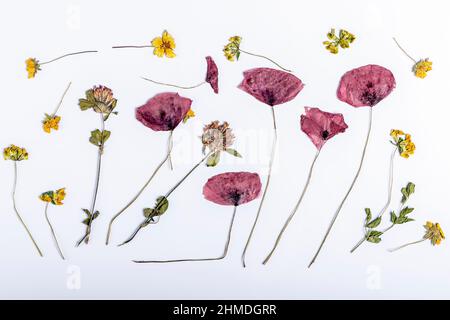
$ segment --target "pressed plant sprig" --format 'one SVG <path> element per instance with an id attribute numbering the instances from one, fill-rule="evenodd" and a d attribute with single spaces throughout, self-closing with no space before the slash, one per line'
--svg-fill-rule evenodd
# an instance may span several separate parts
<path id="1" fill-rule="evenodd" d="M 370 217 L 365 222 L 365 235 L 353 248 L 350 252 L 354 252 L 364 241 L 375 242 L 368 239 L 377 239 L 382 233 L 372 229 L 380 224 L 382 218 L 391 203 L 393 182 L 394 159 L 396 154 L 403 158 L 408 158 L 415 153 L 415 144 L 412 142 L 410 134 L 406 134 L 400 130 L 392 129 L 389 136 L 393 139 L 389 142 L 395 146 L 390 157 L 388 185 L 388 195 L 386 203 L 375 218 L 372 221 L 372 215 L 369 208 L 366 208 L 366 217 Z M 414 192 L 414 184 L 410 183 L 407 187 L 402 189 L 402 194 L 405 195 L 404 190 L 410 191 Z M 378 236 L 374 237 L 377 232 Z M 401 212 L 400 208 L 398 212 Z M 391 219 L 392 217 L 392 211 L 391 213 Z"/>
<path id="2" fill-rule="evenodd" d="M 327 141 L 338 134 L 344 132 L 348 127 L 342 114 L 325 112 L 317 108 L 305 107 L 305 114 L 301 116 L 300 125 L 303 132 L 308 136 L 315 146 L 317 150 L 309 169 L 307 179 L 297 202 L 287 219 L 277 237 L 272 249 L 263 262 L 264 265 L 270 260 L 281 240 L 281 239 L 289 224 L 294 217 L 305 195 L 311 180 L 314 167 L 322 148 Z"/>
<path id="3" fill-rule="evenodd" d="M 82 51 L 65 54 L 56 58 L 43 62 L 41 62 L 35 58 L 29 58 L 25 60 L 27 75 L 28 73 L 28 79 L 35 78 L 37 72 L 41 70 L 41 66 L 51 63 L 69 56 L 84 54 L 89 53 L 96 53 L 99 51 L 95 50 L 85 50 L 87 51 Z"/>
<path id="4" fill-rule="evenodd" d="M 181 89 L 192 89 L 197 88 L 205 84 L 209 83 L 209 84 L 216 94 L 219 93 L 219 70 L 216 64 L 212 58 L 209 55 L 206 59 L 206 73 L 205 80 L 195 85 L 191 86 L 182 86 L 174 84 L 157 81 L 147 78 L 142 77 L 142 79 L 146 80 L 159 85 L 173 87 Z"/>
<path id="5" fill-rule="evenodd" d="M 46 203 L 45 206 L 44 212 L 46 220 L 48 224 L 54 240 L 56 246 L 59 254 L 62 259 L 65 260 L 65 258 L 58 242 L 56 234 L 48 216 L 48 208 L 50 204 L 58 206 L 63 205 L 63 199 L 64 201 L 66 195 L 65 188 L 61 188 L 55 191 L 48 191 L 43 193 L 39 196 L 40 200 L 41 200 Z"/>
<path id="6" fill-rule="evenodd" d="M 394 41 L 401 51 L 410 59 L 414 62 L 414 64 L 412 68 L 412 72 L 413 72 L 415 76 L 422 79 L 426 77 L 428 72 L 432 70 L 432 61 L 429 60 L 429 58 L 421 59 L 417 60 L 412 57 L 398 42 L 394 37 L 393 39 Z"/>
<path id="7" fill-rule="evenodd" d="M 228 153 L 236 157 L 242 157 L 236 150 L 231 148 L 235 138 L 231 128 L 227 122 L 219 123 L 219 121 L 214 121 L 204 127 L 202 136 L 200 137 L 202 144 L 202 151 L 204 155 L 199 162 L 192 167 L 164 196 L 159 196 L 153 208 L 144 208 L 143 210 L 144 220 L 138 226 L 128 239 L 123 242 L 119 246 L 126 244 L 133 240 L 138 233 L 144 228 L 151 224 L 157 223 L 161 215 L 165 213 L 169 205 L 168 198 L 202 163 L 206 162 L 206 167 L 214 167 L 219 163 L 222 152 Z"/>
<path id="8" fill-rule="evenodd" d="M 215 261 L 224 259 L 227 255 L 231 237 L 232 228 L 234 223 L 237 207 L 241 205 L 249 202 L 255 199 L 259 196 L 261 189 L 261 182 L 258 174 L 246 172 L 229 172 L 212 176 L 206 183 L 203 188 L 203 194 L 206 199 L 219 205 L 232 206 L 234 207 L 227 235 L 227 238 L 224 249 L 223 254 L 217 257 L 207 258 L 191 258 L 183 259 L 161 260 L 134 260 L 135 263 L 162 263 L 185 262 Z"/>
<path id="9" fill-rule="evenodd" d="M 396 248 L 390 249 L 388 251 L 393 252 L 411 245 L 417 244 L 423 242 L 427 240 L 431 241 L 430 242 L 433 246 L 438 245 L 440 245 L 443 239 L 444 240 L 445 239 L 445 235 L 439 223 L 434 223 L 429 221 L 428 220 L 424 226 L 425 230 L 425 233 L 422 239 L 415 241 L 407 243 Z"/>
<path id="10" fill-rule="evenodd" d="M 147 45 L 131 45 L 113 46 L 112 49 L 135 48 L 154 48 L 152 53 L 158 57 L 162 57 L 166 56 L 168 58 L 174 58 L 176 55 L 174 51 L 176 46 L 174 38 L 165 30 L 162 33 L 161 37 L 155 37 L 151 42 L 151 44 Z"/>
<path id="11" fill-rule="evenodd" d="M 277 66 L 281 69 L 287 72 L 292 72 L 292 71 L 285 68 L 273 60 L 263 55 L 253 53 L 246 51 L 241 48 L 241 45 L 242 37 L 238 36 L 233 36 L 229 38 L 229 42 L 225 45 L 223 50 L 224 54 L 224 55 L 227 59 L 227 60 L 232 62 L 236 60 L 239 60 L 241 53 L 265 59 L 269 61 Z"/>
<path id="12" fill-rule="evenodd" d="M 18 176 L 18 167 L 17 163 L 24 160 L 28 160 L 28 153 L 26 149 L 12 144 L 8 147 L 4 148 L 3 152 L 3 156 L 5 160 L 9 160 L 13 161 L 14 165 L 14 179 L 13 183 L 12 196 L 13 208 L 19 221 L 25 229 L 33 244 L 41 257 L 43 256 L 42 252 L 36 242 L 31 233 L 17 209 L 16 202 L 16 191 Z"/>
<path id="13" fill-rule="evenodd" d="M 173 146 L 172 136 L 173 138 L 173 132 L 179 124 L 194 116 L 194 114 L 191 108 L 192 100 L 178 95 L 178 93 L 160 93 L 150 99 L 143 105 L 136 109 L 136 119 L 144 125 L 154 131 L 158 131 L 169 132 L 167 154 L 155 169 L 143 186 L 133 198 L 118 212 L 113 216 L 109 224 L 106 239 L 106 245 L 108 245 L 114 221 L 128 209 L 139 197 L 148 186 L 163 165 L 168 162 L 172 170 L 171 157 L 170 157 Z"/>
<path id="14" fill-rule="evenodd" d="M 98 148 L 97 159 L 97 165 L 95 182 L 93 196 L 90 209 L 82 209 L 87 216 L 87 217 L 83 222 L 86 226 L 86 230 L 84 235 L 77 243 L 78 247 L 83 241 L 88 244 L 91 232 L 93 220 L 97 218 L 100 213 L 95 209 L 99 186 L 102 158 L 106 141 L 110 138 L 111 132 L 105 129 L 105 123 L 111 114 L 118 114 L 114 110 L 118 100 L 114 98 L 112 90 L 104 86 L 95 86 L 85 92 L 86 97 L 79 100 L 79 106 L 82 111 L 91 109 L 100 116 L 101 128 L 93 130 L 89 139 L 89 142 Z"/>
<path id="15" fill-rule="evenodd" d="M 57 113 L 61 106 L 64 98 L 68 91 L 70 87 L 72 82 L 69 82 L 69 83 L 64 92 L 57 106 L 53 112 L 53 113 L 49 114 L 45 113 L 45 116 L 43 121 L 42 122 L 44 132 L 49 133 L 51 132 L 51 129 L 55 130 L 55 131 L 59 129 L 59 123 L 61 119 L 61 116 L 58 116 Z"/>
<path id="16" fill-rule="evenodd" d="M 327 33 L 327 36 L 328 40 L 323 42 L 323 44 L 328 51 L 333 54 L 337 54 L 339 51 L 339 47 L 343 49 L 349 48 L 351 43 L 353 43 L 356 38 L 353 34 L 343 29 L 339 30 L 339 35 L 336 35 L 336 31 L 333 27 L 330 32 Z"/>

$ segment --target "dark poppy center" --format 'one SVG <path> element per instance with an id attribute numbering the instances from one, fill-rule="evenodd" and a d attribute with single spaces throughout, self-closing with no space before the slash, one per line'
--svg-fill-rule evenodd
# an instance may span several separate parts
<path id="1" fill-rule="evenodd" d="M 325 140 L 329 137 L 329 132 L 326 130 L 325 129 L 322 133 L 322 139 Z"/>
<path id="2" fill-rule="evenodd" d="M 238 205 L 241 197 L 241 193 L 236 190 L 235 190 L 231 192 L 230 191 L 229 196 L 232 201 L 234 205 Z"/>

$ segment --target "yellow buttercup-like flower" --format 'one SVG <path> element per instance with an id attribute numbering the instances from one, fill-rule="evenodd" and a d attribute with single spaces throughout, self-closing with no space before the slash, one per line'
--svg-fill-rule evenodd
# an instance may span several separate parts
<path id="1" fill-rule="evenodd" d="M 406 134 L 402 131 L 400 130 L 392 129 L 390 134 L 393 139 L 392 143 L 397 146 L 400 156 L 404 158 L 409 158 L 409 156 L 413 155 L 416 148 L 414 143 L 412 142 L 410 134 Z"/>
<path id="2" fill-rule="evenodd" d="M 46 114 L 44 119 L 43 122 L 43 129 L 46 133 L 50 133 L 51 131 L 51 129 L 58 130 L 59 128 L 59 123 L 61 119 L 61 117 L 56 115 L 50 115 Z"/>
<path id="3" fill-rule="evenodd" d="M 189 110 L 186 114 L 183 120 L 183 123 L 185 123 L 191 118 L 195 117 L 195 112 L 191 109 L 189 109 Z"/>
<path id="4" fill-rule="evenodd" d="M 225 45 L 223 51 L 226 58 L 230 61 L 234 61 L 234 59 L 238 60 L 240 55 L 240 49 L 239 49 L 242 38 L 239 36 L 233 36 L 229 38 L 229 43 Z"/>
<path id="5" fill-rule="evenodd" d="M 162 58 L 164 55 L 169 58 L 173 58 L 176 56 L 174 52 L 174 50 L 176 46 L 174 38 L 165 30 L 164 30 L 161 37 L 156 37 L 152 40 L 151 44 L 154 48 L 153 54 L 157 56 Z"/>
<path id="6" fill-rule="evenodd" d="M 21 148 L 12 144 L 8 147 L 4 148 L 3 155 L 5 160 L 20 161 L 29 159 L 28 158 L 28 153 L 26 149 L 25 148 Z"/>
<path id="7" fill-rule="evenodd" d="M 426 77 L 427 76 L 427 72 L 432 70 L 432 62 L 427 59 L 429 58 L 425 59 L 422 59 L 417 62 L 413 67 L 413 71 L 416 77 L 418 77 L 422 79 Z"/>
<path id="8" fill-rule="evenodd" d="M 66 194 L 65 192 L 65 188 L 62 188 L 55 191 L 49 191 L 42 193 L 39 197 L 42 201 L 46 202 L 51 203 L 54 205 L 63 205 L 63 202 L 62 202 L 65 198 Z"/>
<path id="9" fill-rule="evenodd" d="M 25 61 L 26 65 L 26 69 L 28 73 L 28 78 L 34 78 L 37 72 L 37 71 L 41 70 L 40 67 L 38 60 L 37 60 L 34 58 L 29 58 Z"/>
<path id="10" fill-rule="evenodd" d="M 424 226 L 424 227 L 426 231 L 424 237 L 424 239 L 428 239 L 430 240 L 432 245 L 439 245 L 444 238 L 445 240 L 445 236 L 443 231 L 439 223 L 433 223 L 429 221 L 428 220 Z"/>

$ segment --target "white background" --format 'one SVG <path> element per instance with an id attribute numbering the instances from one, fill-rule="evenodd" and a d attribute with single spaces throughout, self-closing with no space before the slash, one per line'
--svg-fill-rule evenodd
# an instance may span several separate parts
<path id="1" fill-rule="evenodd" d="M 194 299 L 403 298 L 450 298 L 450 248 L 445 240 L 438 248 L 425 243 L 391 254 L 386 249 L 421 237 L 425 220 L 439 221 L 447 232 L 450 228 L 448 197 L 450 174 L 448 163 L 448 102 L 450 61 L 448 11 L 445 1 L 222 1 L 38 1 L 9 1 L 0 12 L 2 35 L 2 86 L 0 146 L 12 143 L 28 148 L 30 159 L 19 164 L 18 207 L 46 255 L 39 258 L 14 214 L 10 197 L 13 175 L 13 163 L 5 161 L 0 165 L 0 253 L 0 298 L 56 298 L 67 299 L 96 298 Z M 228 258 L 222 261 L 160 265 L 135 265 L 130 260 L 213 256 L 221 254 L 232 209 L 205 201 L 200 191 L 208 177 L 222 172 L 247 170 L 260 173 L 264 183 L 270 147 L 271 121 L 269 108 L 236 88 L 245 69 L 273 64 L 243 54 L 239 62 L 229 63 L 220 52 L 230 35 L 243 36 L 242 48 L 266 55 L 292 69 L 307 86 L 292 102 L 276 107 L 280 141 L 272 182 L 248 256 L 248 269 L 241 268 L 240 256 L 256 212 L 258 200 L 239 208 Z M 135 120 L 134 109 L 156 93 L 172 90 L 140 80 L 140 76 L 187 85 L 204 80 L 206 55 L 213 56 L 220 70 L 220 95 L 214 95 L 208 86 L 179 93 L 192 99 L 197 117 L 175 131 L 174 172 L 165 167 L 144 194 L 116 223 L 109 248 L 104 246 L 107 224 L 112 215 L 132 197 L 165 154 L 167 134 L 150 131 Z M 391 69 L 397 80 L 397 89 L 374 109 L 373 133 L 362 174 L 321 254 L 311 269 L 306 268 L 355 172 L 366 132 L 368 108 L 355 109 L 337 100 L 335 93 L 341 75 L 348 70 L 371 62 Z M 411 159 L 396 158 L 393 208 L 398 206 L 400 187 L 412 180 L 417 186 L 411 201 L 417 221 L 392 230 L 379 245 L 364 244 L 354 255 L 348 251 L 360 237 L 365 206 L 380 210 L 386 199 L 388 160 L 392 148 L 388 141 L 390 128 L 399 128 L 411 133 L 418 149 Z M 169 210 L 159 223 L 144 230 L 130 245 L 118 248 L 114 245 L 126 238 L 142 218 L 141 208 L 154 204 L 154 199 L 173 185 L 201 156 L 200 132 L 203 124 L 216 119 L 229 121 L 237 135 L 236 147 L 245 157 L 241 160 L 224 156 L 216 168 L 200 167 L 172 196 Z M 266 266 L 260 265 L 303 185 L 315 148 L 299 128 L 299 118 L 304 106 L 317 106 L 327 111 L 343 113 L 350 129 L 327 143 L 318 161 L 309 192 L 272 261 Z M 99 126 L 99 119 L 92 111 L 80 112 L 77 102 L 88 88 L 101 83 L 113 89 L 118 102 L 119 115 L 111 117 L 106 126 L 113 133 L 106 147 L 97 208 L 102 214 L 94 223 L 90 246 L 73 247 L 84 231 L 82 210 L 90 205 L 95 172 L 96 148 L 88 143 L 89 132 Z M 36 198 L 41 192 L 65 186 L 68 194 L 63 207 L 51 207 L 49 213 L 68 261 L 60 261 L 44 218 L 44 204 Z M 111 50 L 112 45 L 147 44 L 164 29 L 169 30 L 177 42 L 176 59 L 160 59 L 152 55 L 151 49 Z M 358 37 L 351 48 L 332 56 L 321 45 L 330 27 L 345 28 Z M 30 56 L 45 61 L 70 51 L 100 49 L 99 54 L 72 57 L 44 66 L 35 79 L 27 80 L 24 61 Z M 42 115 L 53 110 L 69 80 L 74 82 L 59 113 L 62 117 L 60 130 L 49 135 L 41 130 Z M 413 63 L 394 45 L 394 35 L 416 59 L 430 57 L 434 68 L 423 81 L 410 72 Z"/>

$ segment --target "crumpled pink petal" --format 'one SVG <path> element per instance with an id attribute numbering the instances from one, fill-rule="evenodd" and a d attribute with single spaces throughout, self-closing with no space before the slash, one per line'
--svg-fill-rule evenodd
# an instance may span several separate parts
<path id="1" fill-rule="evenodd" d="M 203 194 L 206 199 L 217 204 L 237 206 L 251 201 L 255 199 L 259 196 L 261 189 L 261 183 L 259 175 L 255 173 L 245 172 L 229 172 L 212 176 L 214 177 L 209 178 L 203 188 Z"/>
<path id="2" fill-rule="evenodd" d="M 344 120 L 343 114 L 337 113 L 330 113 L 322 111 L 318 108 L 305 107 L 305 115 L 301 115 L 301 131 L 305 132 L 319 151 L 325 143 L 327 141 L 336 135 L 344 132 L 348 127 Z"/>
<path id="3" fill-rule="evenodd" d="M 208 56 L 206 57 L 207 65 L 207 70 L 206 77 L 205 81 L 210 84 L 215 93 L 218 94 L 219 90 L 218 83 L 218 69 L 216 64 L 212 58 L 213 57 Z"/>
<path id="4" fill-rule="evenodd" d="M 142 106 L 137 108 L 135 113 L 136 119 L 146 126 L 155 131 L 170 131 L 176 128 L 181 121 L 183 120 L 190 108 L 192 103 L 191 99 L 182 97 L 177 93 L 166 92 L 155 95 L 154 97 L 150 99 Z"/>
<path id="5" fill-rule="evenodd" d="M 391 71 L 383 67 L 376 65 L 367 65 L 348 71 L 342 77 L 337 92 L 338 99 L 355 107 L 360 107 L 367 106 L 372 107 L 389 95 L 396 86 L 396 81 Z"/>
<path id="6" fill-rule="evenodd" d="M 258 100 L 270 106 L 278 105 L 294 99 L 304 86 L 301 80 L 292 74 L 287 72 L 269 68 L 254 68 L 244 72 L 244 79 L 238 87 L 254 97 Z"/>

